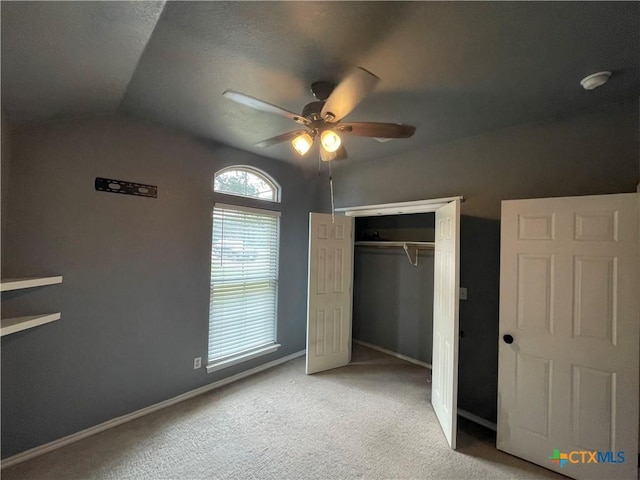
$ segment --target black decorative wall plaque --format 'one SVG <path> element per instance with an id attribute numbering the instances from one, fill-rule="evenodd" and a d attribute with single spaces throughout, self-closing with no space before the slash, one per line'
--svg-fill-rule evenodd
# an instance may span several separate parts
<path id="1" fill-rule="evenodd" d="M 146 197 L 157 198 L 157 186 L 152 185 L 148 185 L 118 180 L 96 177 L 95 182 L 95 190 L 100 191 Z"/>

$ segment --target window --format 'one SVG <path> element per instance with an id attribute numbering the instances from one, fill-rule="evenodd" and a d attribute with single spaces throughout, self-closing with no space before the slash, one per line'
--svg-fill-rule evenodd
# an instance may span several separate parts
<path id="1" fill-rule="evenodd" d="M 216 203 L 213 210 L 210 297 L 208 363 L 207 370 L 211 372 L 274 351 L 280 346 L 276 344 L 276 330 L 278 274 L 279 222 L 280 212 L 242 206 Z M 256 196 L 266 194 L 265 184 L 271 188 L 270 199 L 278 198 L 279 191 L 275 183 L 259 172 L 252 172 L 246 167 L 237 170 L 227 169 L 218 173 L 223 177 L 219 184 L 217 173 L 214 184 L 246 192 L 248 187 Z M 255 180 L 266 179 L 270 182 L 261 183 Z M 237 176 L 232 172 L 241 172 Z M 230 178 L 235 180 L 226 183 Z"/>
<path id="2" fill-rule="evenodd" d="M 280 202 L 279 195 L 280 190 L 275 182 L 265 174 L 249 167 L 240 167 L 234 166 L 222 170 L 216 173 L 214 181 L 214 191 L 234 195 L 276 202 Z"/>

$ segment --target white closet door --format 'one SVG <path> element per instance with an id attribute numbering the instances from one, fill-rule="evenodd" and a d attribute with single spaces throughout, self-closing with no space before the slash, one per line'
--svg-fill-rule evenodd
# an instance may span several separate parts
<path id="1" fill-rule="evenodd" d="M 434 269 L 434 306 L 433 329 L 432 386 L 432 404 L 450 447 L 456 449 L 457 415 L 458 355 L 459 325 L 459 253 L 460 201 L 456 200 L 436 210 Z"/>
<path id="2" fill-rule="evenodd" d="M 310 374 L 346 365 L 351 361 L 353 254 L 353 218 L 336 214 L 334 222 L 330 214 L 310 213 L 308 296 L 307 338 L 306 373 Z"/>
<path id="3" fill-rule="evenodd" d="M 497 448 L 575 479 L 637 479 L 638 429 L 640 270 L 639 249 L 638 194 L 609 195 L 506 201 L 502 203 L 500 317 Z"/>

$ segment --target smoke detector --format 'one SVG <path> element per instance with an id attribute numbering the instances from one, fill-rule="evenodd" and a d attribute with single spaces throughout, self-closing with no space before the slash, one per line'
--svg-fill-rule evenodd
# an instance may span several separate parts
<path id="1" fill-rule="evenodd" d="M 602 72 L 594 73 L 582 79 L 580 83 L 585 90 L 592 90 L 603 85 L 608 81 L 612 74 L 611 72 L 607 71 Z"/>

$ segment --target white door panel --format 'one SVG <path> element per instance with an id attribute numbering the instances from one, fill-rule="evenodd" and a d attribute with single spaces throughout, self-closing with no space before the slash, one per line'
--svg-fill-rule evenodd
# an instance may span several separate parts
<path id="1" fill-rule="evenodd" d="M 458 316 L 459 304 L 459 248 L 460 200 L 455 200 L 436 211 L 435 249 L 434 258 L 434 295 L 432 381 L 432 405 L 450 446 L 456 449 L 457 413 L 458 351 L 459 320 Z"/>
<path id="2" fill-rule="evenodd" d="M 330 214 L 310 213 L 310 229 L 308 297 L 306 374 L 310 374 L 346 365 L 351 360 L 351 321 L 353 265 L 353 218 L 337 215 L 334 222 Z"/>
<path id="3" fill-rule="evenodd" d="M 497 448 L 574 478 L 583 479 L 593 478 L 624 479 L 637 478 L 638 426 L 638 366 L 640 270 L 638 232 L 638 196 L 634 194 L 504 201 L 502 211 L 500 322 Z M 601 462 L 596 463 L 597 456 L 570 452 L 601 452 Z M 566 462 L 552 461 L 556 449 Z M 513 344 L 504 343 L 503 335 L 513 336 Z"/>

